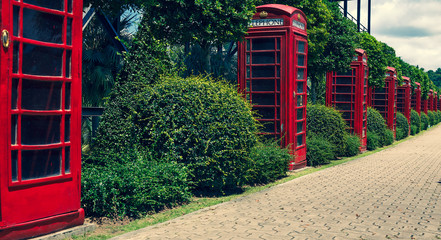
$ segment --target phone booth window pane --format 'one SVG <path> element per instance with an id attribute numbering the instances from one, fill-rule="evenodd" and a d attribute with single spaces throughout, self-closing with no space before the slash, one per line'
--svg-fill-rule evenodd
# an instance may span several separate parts
<path id="1" fill-rule="evenodd" d="M 303 95 L 297 95 L 297 106 L 303 106 L 304 105 L 303 100 L 303 98 L 304 100 Z"/>
<path id="2" fill-rule="evenodd" d="M 252 103 L 255 105 L 275 105 L 275 98 L 274 94 L 258 94 L 254 93 L 252 99 Z"/>
<path id="3" fill-rule="evenodd" d="M 60 130 L 61 116 L 44 116 L 22 115 L 21 134 L 21 141 L 23 145 L 40 145 L 58 143 L 60 142 Z"/>
<path id="4" fill-rule="evenodd" d="M 301 134 L 303 135 L 298 135 L 297 138 L 297 147 L 301 146 L 301 144 L 302 146 L 304 142 L 303 141 L 303 136 L 305 135 Z"/>
<path id="5" fill-rule="evenodd" d="M 22 79 L 22 108 L 29 110 L 61 110 L 61 100 L 62 82 L 44 81 L 40 81 Z"/>
<path id="6" fill-rule="evenodd" d="M 70 147 L 66 147 L 65 150 L 65 170 L 64 168 L 65 173 L 70 173 Z"/>
<path id="7" fill-rule="evenodd" d="M 12 181 L 17 181 L 18 179 L 18 151 L 14 150 L 12 151 L 11 152 L 11 177 Z"/>
<path id="8" fill-rule="evenodd" d="M 19 31 L 20 27 L 19 25 L 20 21 L 19 20 L 19 16 L 20 8 L 17 6 L 13 6 L 13 36 L 19 36 Z"/>
<path id="9" fill-rule="evenodd" d="M 305 42 L 301 41 L 298 41 L 298 49 L 297 49 L 299 53 L 305 53 Z"/>
<path id="10" fill-rule="evenodd" d="M 71 117 L 70 115 L 66 115 L 65 118 L 65 142 L 69 142 L 70 140 L 70 124 L 71 120 L 70 122 Z"/>
<path id="11" fill-rule="evenodd" d="M 298 122 L 297 125 L 297 133 L 299 133 L 303 132 L 303 126 L 304 126 L 303 122 Z"/>
<path id="12" fill-rule="evenodd" d="M 65 109 L 70 109 L 71 97 L 71 83 L 65 83 Z"/>
<path id="13" fill-rule="evenodd" d="M 252 82 L 252 90 L 255 91 L 275 91 L 275 81 L 272 79 L 258 80 L 254 79 Z"/>
<path id="14" fill-rule="evenodd" d="M 59 49 L 55 48 L 39 46 L 36 45 L 23 43 L 23 53 L 22 70 L 24 74 L 38 75 L 47 76 L 61 76 L 63 49 Z"/>
<path id="15" fill-rule="evenodd" d="M 275 115 L 275 109 L 273 108 L 260 108 L 256 107 L 255 110 L 257 110 L 257 118 L 264 119 L 274 119 Z"/>
<path id="16" fill-rule="evenodd" d="M 301 109 L 297 109 L 297 120 L 300 120 L 304 118 L 304 112 L 302 107 Z"/>
<path id="17" fill-rule="evenodd" d="M 274 133 L 275 131 L 275 123 L 273 122 L 263 122 L 263 128 L 262 130 L 267 133 Z"/>
<path id="18" fill-rule="evenodd" d="M 351 77 L 337 77 L 336 80 L 336 84 L 344 84 L 349 85 L 353 83 L 352 79 L 353 81 L 353 78 Z"/>
<path id="19" fill-rule="evenodd" d="M 253 66 L 252 69 L 252 76 L 253 78 L 262 77 L 275 77 L 275 71 L 274 66 Z"/>
<path id="20" fill-rule="evenodd" d="M 305 66 L 305 56 L 303 55 L 298 55 L 297 58 L 297 65 L 300 66 Z"/>
<path id="21" fill-rule="evenodd" d="M 252 55 L 252 63 L 255 64 L 274 64 L 275 62 L 275 53 L 273 52 L 254 52 Z"/>
<path id="22" fill-rule="evenodd" d="M 250 64 L 250 53 L 247 53 L 246 56 L 246 64 Z"/>
<path id="23" fill-rule="evenodd" d="M 18 42 L 13 42 L 13 55 L 12 72 L 14 73 L 18 73 L 19 59 L 19 49 L 20 43 Z"/>
<path id="24" fill-rule="evenodd" d="M 11 109 L 17 109 L 17 96 L 18 86 L 19 80 L 17 79 L 12 79 L 11 97 Z"/>
<path id="25" fill-rule="evenodd" d="M 275 48 L 275 39 L 273 38 L 258 38 L 256 39 L 252 39 L 252 50 L 274 50 Z"/>
<path id="26" fill-rule="evenodd" d="M 303 93 L 304 91 L 304 82 L 297 82 L 297 93 Z"/>
<path id="27" fill-rule="evenodd" d="M 61 174 L 61 149 L 57 149 L 37 150 L 26 150 L 22 151 L 22 179 L 25 180 L 35 179 L 45 177 L 56 176 Z"/>
<path id="28" fill-rule="evenodd" d="M 23 37 L 26 38 L 41 41 L 55 43 L 62 43 L 63 16 L 56 15 L 33 10 L 32 9 L 24 8 L 23 11 Z"/>
<path id="29" fill-rule="evenodd" d="M 72 19 L 70 18 L 68 18 L 67 21 L 66 38 L 66 44 L 68 45 L 72 45 Z"/>
<path id="30" fill-rule="evenodd" d="M 276 39 L 277 43 L 277 50 L 280 50 L 280 44 L 281 46 L 280 38 L 278 38 Z"/>
<path id="31" fill-rule="evenodd" d="M 301 80 L 304 79 L 304 70 L 306 70 L 302 68 L 298 68 L 297 71 L 297 79 Z"/>
<path id="32" fill-rule="evenodd" d="M 24 3 L 32 4 L 33 5 L 51 9 L 62 11 L 64 10 L 64 0 L 23 0 Z"/>
<path id="33" fill-rule="evenodd" d="M 17 144 L 17 130 L 18 116 L 16 115 L 12 115 L 11 118 L 11 144 L 13 145 Z"/>
<path id="34" fill-rule="evenodd" d="M 72 0 L 68 0 L 67 2 L 68 6 L 68 12 L 71 13 L 72 11 Z"/>

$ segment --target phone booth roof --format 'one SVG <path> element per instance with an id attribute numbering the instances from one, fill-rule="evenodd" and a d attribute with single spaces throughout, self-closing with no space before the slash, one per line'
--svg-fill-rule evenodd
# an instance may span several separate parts
<path id="1" fill-rule="evenodd" d="M 433 90 L 431 88 L 429 91 L 430 92 L 428 93 L 433 95 Z"/>
<path id="2" fill-rule="evenodd" d="M 417 87 L 417 89 L 420 89 L 421 85 L 419 82 L 414 82 Z"/>
<path id="3" fill-rule="evenodd" d="M 405 76 L 402 76 L 403 80 L 404 80 L 403 85 L 405 85 L 409 86 L 411 81 L 410 82 L 410 78 Z"/>
<path id="4" fill-rule="evenodd" d="M 275 27 L 273 28 L 282 27 L 294 27 L 295 31 L 306 35 L 307 23 L 306 19 L 306 15 L 300 10 L 296 8 L 290 6 L 279 4 L 267 4 L 256 7 L 256 11 L 251 22 L 251 26 L 250 30 L 266 28 L 268 30 L 273 29 L 267 27 Z"/>

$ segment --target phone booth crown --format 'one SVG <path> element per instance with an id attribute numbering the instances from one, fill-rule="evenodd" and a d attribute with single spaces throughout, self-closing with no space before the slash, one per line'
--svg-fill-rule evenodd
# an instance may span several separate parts
<path id="1" fill-rule="evenodd" d="M 238 44 L 238 77 L 239 89 L 252 104 L 254 109 L 259 115 L 258 121 L 262 123 L 264 127 L 261 134 L 269 138 L 279 139 L 283 147 L 289 147 L 295 156 L 295 160 L 289 164 L 290 170 L 306 166 L 306 99 L 307 93 L 306 89 L 307 69 L 307 26 L 306 17 L 303 12 L 296 8 L 289 6 L 277 4 L 268 4 L 257 7 L 244 41 Z"/>

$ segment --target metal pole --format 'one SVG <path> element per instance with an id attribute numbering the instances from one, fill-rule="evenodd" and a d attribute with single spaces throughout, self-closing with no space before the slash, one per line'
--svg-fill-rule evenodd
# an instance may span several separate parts
<path id="1" fill-rule="evenodd" d="M 357 0 L 357 26 L 359 33 L 360 31 L 360 26 L 361 10 L 361 0 Z"/>
<path id="2" fill-rule="evenodd" d="M 344 0 L 344 17 L 347 18 L 348 8 L 348 1 L 346 0 Z"/>
<path id="3" fill-rule="evenodd" d="M 370 35 L 371 31 L 371 0 L 368 0 L 368 32 Z"/>

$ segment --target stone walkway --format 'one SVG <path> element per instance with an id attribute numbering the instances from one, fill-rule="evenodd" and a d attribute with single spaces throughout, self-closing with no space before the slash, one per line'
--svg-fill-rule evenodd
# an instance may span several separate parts
<path id="1" fill-rule="evenodd" d="M 441 124 L 414 138 L 381 152 L 311 174 L 251 195 L 195 212 L 170 221 L 123 235 L 113 239 L 268 239 L 441 239 Z"/>

